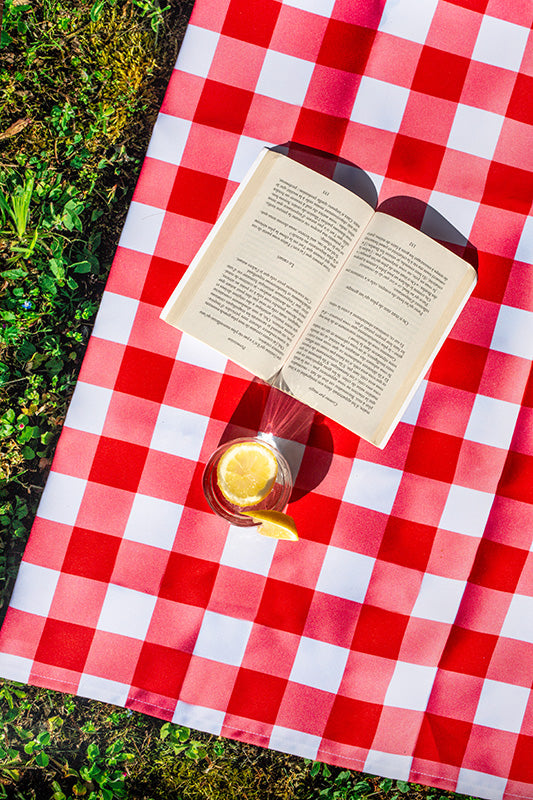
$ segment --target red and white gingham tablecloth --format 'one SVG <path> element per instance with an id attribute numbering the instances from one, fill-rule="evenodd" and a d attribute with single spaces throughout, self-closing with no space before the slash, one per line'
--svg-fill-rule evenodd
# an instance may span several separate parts
<path id="1" fill-rule="evenodd" d="M 0 638 L 1 676 L 121 705 L 203 730 L 347 767 L 495 799 L 533 796 L 533 386 L 529 378 L 533 352 L 532 275 L 533 249 L 533 3 L 523 0 L 198 0 L 157 121 Z M 437 210 L 478 249 L 479 284 L 387 447 L 382 452 L 331 422 L 268 389 L 221 356 L 158 320 L 162 306 L 261 147 L 290 141 L 336 154 L 367 171 L 381 199 L 408 194 Z M 200 490 L 203 464 L 222 438 L 271 428 L 287 451 L 297 477 L 291 510 L 302 538 L 297 544 L 267 540 L 250 530 L 233 528 L 210 512 Z"/>

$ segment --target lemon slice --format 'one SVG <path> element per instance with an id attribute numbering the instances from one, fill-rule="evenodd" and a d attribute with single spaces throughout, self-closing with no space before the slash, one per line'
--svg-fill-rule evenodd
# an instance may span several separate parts
<path id="1" fill-rule="evenodd" d="M 217 480 L 220 490 L 226 499 L 234 505 L 242 507 L 256 504 L 265 498 L 273 488 L 278 470 L 277 460 L 271 449 L 258 442 L 237 442 L 229 447 L 227 451 L 221 457 L 217 467 Z"/>
<path id="2" fill-rule="evenodd" d="M 278 511 L 260 510 L 254 510 L 252 511 L 243 511 L 242 513 L 253 518 L 255 522 L 259 523 L 258 533 L 273 538 L 293 541 L 297 541 L 299 538 L 293 518 L 286 514 Z"/>

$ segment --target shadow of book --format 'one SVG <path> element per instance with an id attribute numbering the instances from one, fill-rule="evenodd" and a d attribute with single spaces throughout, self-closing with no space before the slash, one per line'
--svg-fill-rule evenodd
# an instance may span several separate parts
<path id="1" fill-rule="evenodd" d="M 377 205 L 378 196 L 375 185 L 369 175 L 361 168 L 347 160 L 323 151 L 293 142 L 288 142 L 271 147 L 272 151 L 281 153 L 334 181 L 357 195 L 375 209 Z"/>
<path id="2" fill-rule="evenodd" d="M 365 170 L 352 162 L 327 152 L 318 150 L 292 141 L 269 148 L 274 151 L 281 153 L 327 177 L 351 191 L 370 205 L 377 211 L 387 214 L 403 221 L 425 234 L 465 260 L 477 271 L 478 267 L 478 257 L 477 250 L 472 243 L 435 208 L 416 198 L 402 195 L 389 198 L 378 205 L 378 194 L 372 179 Z"/>
<path id="3" fill-rule="evenodd" d="M 428 204 L 416 198 L 405 196 L 395 196 L 386 200 L 377 207 L 378 212 L 387 214 L 407 223 L 436 241 L 467 262 L 477 271 L 478 267 L 478 251 L 470 241 L 439 212 Z"/>

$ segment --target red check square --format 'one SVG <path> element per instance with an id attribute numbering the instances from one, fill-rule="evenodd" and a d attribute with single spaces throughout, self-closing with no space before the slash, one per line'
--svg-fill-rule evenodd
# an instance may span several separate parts
<path id="1" fill-rule="evenodd" d="M 313 492 L 305 495 L 294 503 L 293 512 L 304 537 L 312 541 L 323 544 L 329 544 L 341 504 L 340 500 Z"/>
<path id="2" fill-rule="evenodd" d="M 339 20 L 331 19 L 325 32 L 317 59 L 317 64 L 357 74 L 363 74 L 376 33 L 370 28 L 360 26 Z"/>
<path id="3" fill-rule="evenodd" d="M 206 80 L 204 87 L 197 106 L 194 119 L 196 123 L 240 134 L 243 130 L 247 115 L 254 96 L 253 92 L 228 85 L 224 83 L 210 80 Z"/>
<path id="4" fill-rule="evenodd" d="M 477 392 L 482 376 L 488 352 L 487 348 L 449 338 L 444 343 L 431 368 L 429 376 L 431 381 L 475 393 Z"/>
<path id="5" fill-rule="evenodd" d="M 190 660 L 190 654 L 182 652 L 177 649 L 151 643 L 145 642 L 142 647 L 131 685 L 152 693 L 169 697 L 178 697 Z M 153 669 L 156 663 L 158 669 Z"/>
<path id="6" fill-rule="evenodd" d="M 161 403 L 164 397 L 169 378 L 174 365 L 174 359 L 166 356 L 135 347 L 128 347 L 125 352 L 115 386 L 115 390 Z"/>
<path id="7" fill-rule="evenodd" d="M 101 437 L 95 456 L 89 477 L 89 481 L 132 492 L 137 490 L 144 465 L 148 452 L 148 448 L 142 446 L 105 437 Z"/>
<path id="8" fill-rule="evenodd" d="M 307 146 L 330 152 L 337 152 L 341 146 L 348 123 L 347 120 L 307 108 L 302 108 L 294 132 L 294 139 Z"/>
<path id="9" fill-rule="evenodd" d="M 454 5 L 476 12 L 483 14 L 485 11 L 489 0 L 448 0 L 448 2 Z"/>
<path id="10" fill-rule="evenodd" d="M 485 677 L 490 661 L 491 656 L 498 640 L 497 636 L 469 630 L 455 626 L 452 630 L 439 665 L 441 669 L 481 677 Z"/>
<path id="11" fill-rule="evenodd" d="M 520 453 L 511 452 L 506 462 L 502 475 L 499 489 L 499 493 L 504 496 L 529 504 L 533 504 L 533 482 L 530 477 L 532 473 L 533 465 L 533 456 Z"/>
<path id="12" fill-rule="evenodd" d="M 512 211 L 518 214 L 526 215 L 530 212 L 533 199 L 533 182 L 529 171 L 493 161 L 489 168 L 482 201 L 485 204 Z"/>
<path id="13" fill-rule="evenodd" d="M 245 668 L 241 668 L 238 673 L 233 690 L 227 709 L 227 714 L 245 718 L 249 718 L 262 721 L 268 724 L 274 724 L 287 684 L 287 680 L 273 675 L 268 675 Z M 257 686 L 261 687 L 259 692 Z"/>
<path id="14" fill-rule="evenodd" d="M 259 431 L 269 391 L 269 387 L 261 382 L 248 380 L 225 374 L 220 381 L 219 387 L 211 411 L 211 418 L 221 420 L 246 429 Z"/>
<path id="15" fill-rule="evenodd" d="M 452 483 L 463 439 L 431 430 L 417 427 L 413 432 L 410 448 L 406 460 L 405 471 L 433 479 L 450 483 Z"/>
<path id="16" fill-rule="evenodd" d="M 218 216 L 227 184 L 226 180 L 220 177 L 184 167 L 180 167 L 177 173 L 167 207 L 170 212 L 214 224 Z"/>
<path id="17" fill-rule="evenodd" d="M 434 143 L 421 141 L 398 133 L 393 147 L 387 172 L 387 177 L 410 185 L 432 189 L 436 183 L 440 167 L 445 151 L 444 147 Z"/>
<path id="18" fill-rule="evenodd" d="M 414 751 L 414 757 L 426 760 L 461 766 L 468 743 L 473 724 L 468 722 L 427 713 L 423 718 L 419 736 Z"/>
<path id="19" fill-rule="evenodd" d="M 108 582 L 111 576 L 121 541 L 119 537 L 80 528 L 74 528 L 70 540 L 62 567 L 63 572 L 100 581 Z"/>
<path id="20" fill-rule="evenodd" d="M 533 76 L 522 74 L 517 74 L 511 98 L 506 112 L 507 116 L 529 125 L 533 125 L 533 107 L 531 101 L 533 94 Z"/>
<path id="21" fill-rule="evenodd" d="M 435 527 L 392 516 L 388 520 L 378 554 L 379 559 L 397 564 L 423 572 L 426 568 L 434 541 L 436 529 Z"/>
<path id="22" fill-rule="evenodd" d="M 306 619 L 313 596 L 313 591 L 302 586 L 287 583 L 277 580 L 271 579 L 266 582 L 256 619 L 257 624 L 297 634 L 302 634 Z"/>
<path id="23" fill-rule="evenodd" d="M 141 298 L 142 302 L 155 305 L 162 308 L 167 301 L 183 275 L 187 265 L 183 264 L 161 257 L 153 256 L 150 262 L 150 266 L 143 284 Z"/>
<path id="24" fill-rule="evenodd" d="M 469 579 L 472 583 L 499 591 L 512 593 L 515 591 L 524 566 L 528 557 L 528 551 L 502 544 L 482 537 L 480 542 L 475 561 Z"/>
<path id="25" fill-rule="evenodd" d="M 411 90 L 432 95 L 456 102 L 460 99 L 462 89 L 470 63 L 470 59 L 432 47 L 425 46 L 422 51 L 414 77 Z"/>
<path id="26" fill-rule="evenodd" d="M 35 655 L 35 661 L 82 673 L 89 652 L 94 634 L 94 629 L 80 625 L 56 620 L 49 618 L 46 622 L 40 642 Z"/>
<path id="27" fill-rule="evenodd" d="M 173 552 L 170 555 L 166 570 L 162 580 L 159 592 L 160 597 L 189 605 L 194 605 L 206 608 L 208 603 L 218 570 L 218 564 L 202 559 Z"/>
<path id="28" fill-rule="evenodd" d="M 410 617 L 404 615 L 365 604 L 361 609 L 351 646 L 352 650 L 390 659 L 397 659 L 401 647 L 403 636 Z"/>
<path id="29" fill-rule="evenodd" d="M 533 736 L 527 736 L 522 734 L 518 736 L 510 771 L 509 778 L 511 780 L 529 784 L 533 783 L 533 760 L 531 757 L 533 750 Z"/>
<path id="30" fill-rule="evenodd" d="M 370 749 L 379 721 L 382 708 L 381 704 L 376 704 L 337 695 L 334 702 L 324 733 L 324 738 L 356 747 Z"/>
<path id="31" fill-rule="evenodd" d="M 222 34 L 236 39 L 240 39 L 265 48 L 269 45 L 281 7 L 280 3 L 273 0 L 231 0 L 222 29 Z"/>
<path id="32" fill-rule="evenodd" d="M 502 302 L 506 289 L 507 284 L 513 265 L 513 259 L 500 256 L 488 253 L 480 253 L 480 261 L 478 275 L 478 280 L 474 291 L 473 296 L 481 298 L 498 303 Z"/>

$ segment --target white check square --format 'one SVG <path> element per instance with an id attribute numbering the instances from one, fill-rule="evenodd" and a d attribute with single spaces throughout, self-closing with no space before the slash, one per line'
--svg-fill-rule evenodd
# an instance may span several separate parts
<path id="1" fill-rule="evenodd" d="M 114 584 L 109 584 L 97 625 L 98 630 L 138 639 L 144 640 L 148 630 L 157 597 Z"/>
<path id="2" fill-rule="evenodd" d="M 335 0 L 284 0 L 284 4 L 296 8 L 329 18 L 330 17 L 335 4 Z"/>
<path id="3" fill-rule="evenodd" d="M 448 146 L 456 150 L 482 158 L 489 159 L 493 157 L 503 124 L 504 116 L 471 106 L 458 104 L 448 140 Z"/>
<path id="4" fill-rule="evenodd" d="M 314 63 L 272 50 L 267 51 L 256 87 L 256 93 L 293 105 L 303 105 L 314 68 Z"/>
<path id="5" fill-rule="evenodd" d="M 204 615 L 193 653 L 194 655 L 233 666 L 237 666 L 241 664 L 253 624 L 251 621 L 238 619 L 207 610 Z"/>
<path id="6" fill-rule="evenodd" d="M 486 679 L 483 685 L 473 723 L 480 725 L 514 733 L 519 733 L 526 708 L 529 699 L 530 691 L 528 687 L 513 685 L 497 681 Z"/>
<path id="7" fill-rule="evenodd" d="M 60 573 L 54 570 L 22 561 L 20 565 L 15 585 L 10 602 L 11 607 L 28 613 L 46 617 L 49 612 L 57 585 Z"/>
<path id="8" fill-rule="evenodd" d="M 269 742 L 269 749 L 272 749 L 309 759 L 315 759 L 321 742 L 321 737 L 280 726 L 274 725 Z"/>
<path id="9" fill-rule="evenodd" d="M 530 32 L 528 28 L 485 14 L 482 19 L 472 56 L 473 60 L 478 61 L 502 68 L 514 71 L 519 70 L 527 40 Z"/>
<path id="10" fill-rule="evenodd" d="M 423 232 L 431 237 L 454 244 L 465 245 L 472 228 L 479 206 L 478 202 L 444 193 L 433 191 L 430 197 L 429 206 L 424 216 L 423 227 Z M 442 224 L 441 214 L 446 221 L 446 225 Z"/>
<path id="11" fill-rule="evenodd" d="M 533 263 L 533 216 L 528 216 L 525 221 L 524 225 L 518 245 L 515 255 L 516 260 L 529 264 Z"/>
<path id="12" fill-rule="evenodd" d="M 346 485 L 343 497 L 343 501 L 386 514 L 391 512 L 403 474 L 401 470 L 355 458 L 353 463 L 350 475 Z"/>
<path id="13" fill-rule="evenodd" d="M 127 344 L 139 305 L 137 300 L 105 290 L 100 305 L 93 330 L 93 335 L 102 339 L 121 344 Z"/>
<path id="14" fill-rule="evenodd" d="M 161 405 L 152 436 L 150 448 L 183 458 L 195 461 L 199 459 L 200 452 L 209 420 L 204 416 L 188 411 L 165 405 Z"/>
<path id="15" fill-rule="evenodd" d="M 486 526 L 495 495 L 461 486 L 452 485 L 450 489 L 439 525 L 440 528 L 472 537 L 481 537 Z"/>
<path id="16" fill-rule="evenodd" d="M 419 43 L 424 43 L 428 33 L 438 0 L 402 0 L 402 2 L 389 2 L 385 4 L 378 30 L 395 36 Z"/>
<path id="17" fill-rule="evenodd" d="M 219 39 L 219 34 L 213 31 L 193 25 L 189 24 L 181 46 L 176 65 L 179 69 L 190 74 L 205 78 L 207 77 Z"/>
<path id="18" fill-rule="evenodd" d="M 425 711 L 427 704 L 438 668 L 398 661 L 396 665 L 384 699 L 384 705 L 417 711 Z"/>
<path id="19" fill-rule="evenodd" d="M 520 409 L 520 405 L 478 394 L 475 400 L 464 437 L 465 439 L 503 449 L 508 449 L 511 442 Z"/>
<path id="20" fill-rule="evenodd" d="M 136 493 L 124 533 L 124 538 L 133 541 L 171 551 L 184 506 L 172 502 Z"/>
<path id="21" fill-rule="evenodd" d="M 329 546 L 326 552 L 315 590 L 359 603 L 361 604 L 364 600 L 371 577 L 375 562 L 374 558 L 333 546 Z"/>
<path id="22" fill-rule="evenodd" d="M 248 529 L 236 526 L 230 526 L 226 539 L 220 562 L 223 565 L 264 576 L 268 575 L 276 547 L 276 541 L 263 536 L 257 536 L 251 535 Z"/>
<path id="23" fill-rule="evenodd" d="M 423 380 L 417 388 L 402 416 L 402 422 L 413 425 L 416 424 L 427 386 L 427 381 Z"/>
<path id="24" fill-rule="evenodd" d="M 193 705 L 178 699 L 172 720 L 173 723 L 216 735 L 220 735 L 224 721 L 226 712 L 206 707 Z"/>
<path id="25" fill-rule="evenodd" d="M 350 118 L 353 121 L 379 129 L 395 132 L 399 130 L 409 95 L 409 90 L 404 87 L 398 86 L 365 76 L 363 76 L 359 87 Z"/>
<path id="26" fill-rule="evenodd" d="M 86 480 L 51 471 L 48 476 L 44 490 L 38 507 L 37 516 L 44 519 L 69 525 L 74 525 L 80 508 L 87 483 Z"/>
<path id="27" fill-rule="evenodd" d="M 426 573 L 423 577 L 419 592 L 412 611 L 412 616 L 434 621 L 450 624 L 454 622 L 467 582 Z"/>
<path id="28" fill-rule="evenodd" d="M 228 359 L 213 348 L 203 343 L 187 334 L 183 333 L 181 337 L 176 357 L 178 361 L 190 364 L 219 373 L 223 373 L 225 369 Z"/>
<path id="29" fill-rule="evenodd" d="M 364 766 L 364 771 L 368 773 L 385 777 L 390 777 L 399 780 L 407 781 L 409 777 L 412 761 L 412 756 L 369 750 Z"/>
<path id="30" fill-rule="evenodd" d="M 306 637 L 302 637 L 300 641 L 289 679 L 290 681 L 331 693 L 336 693 L 340 685 L 350 650 L 346 648 Z"/>
<path id="31" fill-rule="evenodd" d="M 243 180 L 246 174 L 265 146 L 269 147 L 273 144 L 265 140 L 261 140 L 245 136 L 241 136 L 236 149 L 230 172 L 229 179 L 239 183 Z"/>
<path id="32" fill-rule="evenodd" d="M 0 653 L 0 674 L 4 679 L 16 681 L 21 683 L 25 683 L 29 682 L 30 675 L 33 664 L 33 660 L 3 652 L 5 653 Z"/>
<path id="33" fill-rule="evenodd" d="M 121 247 L 150 255 L 154 254 L 165 214 L 163 209 L 140 203 L 132 200 L 119 242 Z"/>
<path id="34" fill-rule="evenodd" d="M 507 778 L 468 769 L 462 767 L 459 772 L 455 791 L 461 794 L 484 798 L 488 800 L 500 800 L 503 796 L 507 783 Z"/>
<path id="35" fill-rule="evenodd" d="M 533 313 L 506 305 L 502 305 L 499 311 L 491 344 L 492 349 L 530 360 L 533 359 Z"/>
<path id="36" fill-rule="evenodd" d="M 147 156 L 174 165 L 179 165 L 181 161 L 189 133 L 192 125 L 191 121 L 183 119 L 162 113 L 160 113 L 154 127 L 147 152 Z"/>
<path id="37" fill-rule="evenodd" d="M 78 381 L 68 409 L 65 421 L 65 426 L 78 430 L 94 434 L 101 435 L 112 395 L 111 389 L 98 386 Z"/>
<path id="38" fill-rule="evenodd" d="M 127 700 L 129 692 L 129 685 L 119 682 L 88 674 L 82 674 L 77 691 L 78 696 L 85 697 L 119 706 L 124 706 Z"/>
<path id="39" fill-rule="evenodd" d="M 501 635 L 506 637 L 533 644 L 533 597 L 517 594 L 512 597 L 501 631 Z"/>

